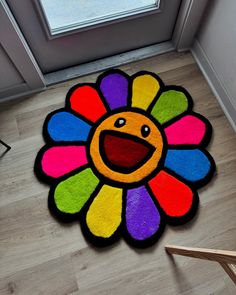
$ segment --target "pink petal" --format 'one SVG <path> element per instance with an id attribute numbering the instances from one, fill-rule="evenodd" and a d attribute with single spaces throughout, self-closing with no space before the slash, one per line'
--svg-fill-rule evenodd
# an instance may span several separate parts
<path id="1" fill-rule="evenodd" d="M 54 178 L 57 178 L 78 168 L 88 163 L 87 162 L 86 150 L 85 146 L 56 146 L 58 147 L 53 147 L 48 149 L 43 155 L 41 163 L 42 169 L 45 174 Z"/>
<path id="2" fill-rule="evenodd" d="M 174 123 L 172 124 L 164 130 L 166 135 L 168 144 L 172 145 L 185 144 L 201 144 L 199 143 L 203 140 L 206 130 L 206 126 L 204 122 L 200 119 L 197 117 L 193 115 L 186 115 Z"/>

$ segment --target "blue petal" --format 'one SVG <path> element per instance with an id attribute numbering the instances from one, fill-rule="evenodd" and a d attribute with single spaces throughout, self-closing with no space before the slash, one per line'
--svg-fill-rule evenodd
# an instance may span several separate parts
<path id="1" fill-rule="evenodd" d="M 88 123 L 84 122 L 83 120 L 68 112 L 64 111 L 56 113 L 49 119 L 47 128 L 49 136 L 55 141 L 86 141 L 88 137 L 91 127 Z"/>
<path id="2" fill-rule="evenodd" d="M 201 150 L 197 149 L 185 150 L 181 150 L 169 149 L 165 161 L 165 166 L 188 181 L 195 182 L 199 181 L 205 178 L 210 171 L 211 167 L 211 163 L 208 158 Z"/>

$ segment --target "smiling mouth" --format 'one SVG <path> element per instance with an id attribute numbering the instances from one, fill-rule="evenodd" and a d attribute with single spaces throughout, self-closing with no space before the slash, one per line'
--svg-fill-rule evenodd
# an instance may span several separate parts
<path id="1" fill-rule="evenodd" d="M 138 137 L 129 134 L 116 131 L 107 131 L 109 130 L 101 132 L 100 138 L 100 153 L 103 160 L 106 165 L 111 169 L 115 171 L 127 174 L 133 172 L 139 168 L 150 159 L 155 149 L 153 146 L 146 141 Z"/>

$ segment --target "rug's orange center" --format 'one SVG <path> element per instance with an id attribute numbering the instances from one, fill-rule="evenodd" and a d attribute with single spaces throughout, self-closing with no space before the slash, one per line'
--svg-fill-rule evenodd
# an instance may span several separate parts
<path id="1" fill-rule="evenodd" d="M 114 114 L 102 121 L 97 127 L 92 137 L 89 150 L 91 158 L 96 169 L 104 176 L 114 181 L 125 183 L 131 183 L 140 181 L 152 173 L 157 167 L 162 155 L 163 147 L 163 138 L 157 126 L 147 117 L 137 112 L 126 111 Z"/>

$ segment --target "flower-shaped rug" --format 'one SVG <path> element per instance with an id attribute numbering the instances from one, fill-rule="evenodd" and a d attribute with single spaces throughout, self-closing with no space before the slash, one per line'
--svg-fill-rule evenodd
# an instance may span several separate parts
<path id="1" fill-rule="evenodd" d="M 79 220 L 85 236 L 96 245 L 108 245 L 123 235 L 128 242 L 137 247 L 151 246 L 162 234 L 166 224 L 180 225 L 190 220 L 196 212 L 199 202 L 197 189 L 209 182 L 215 171 L 214 160 L 205 149 L 211 137 L 211 126 L 207 119 L 192 111 L 193 103 L 190 95 L 184 88 L 176 86 L 165 86 L 159 77 L 153 73 L 143 71 L 131 76 L 119 70 L 109 70 L 98 77 L 97 82 L 76 85 L 70 89 L 67 95 L 65 107 L 49 114 L 44 123 L 43 132 L 46 144 L 38 153 L 35 164 L 35 171 L 38 177 L 51 185 L 48 202 L 50 210 L 62 221 Z"/>

